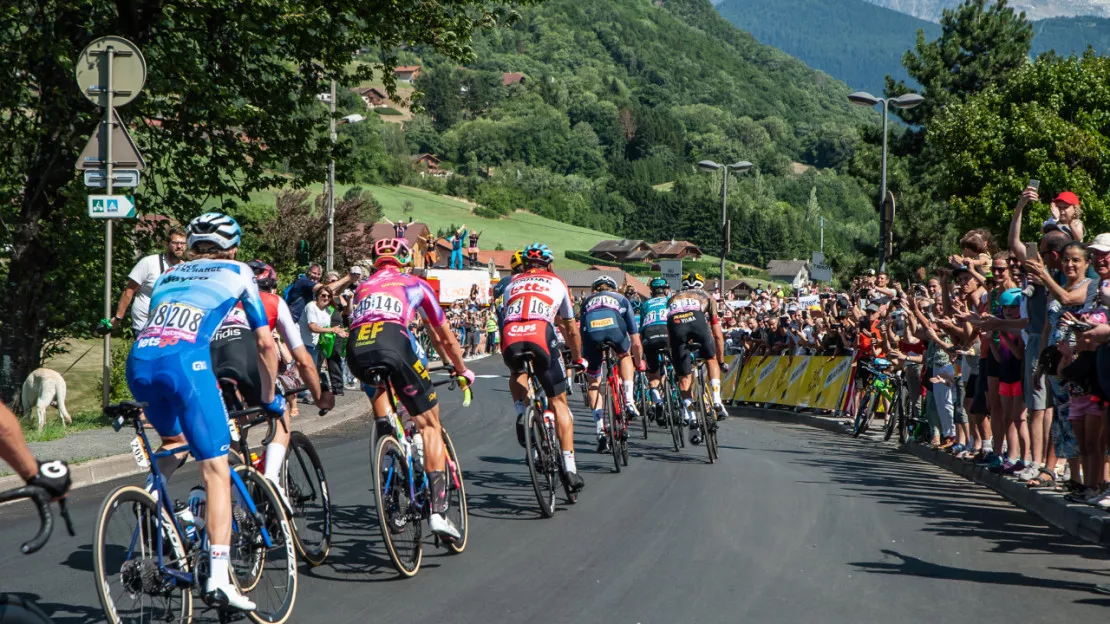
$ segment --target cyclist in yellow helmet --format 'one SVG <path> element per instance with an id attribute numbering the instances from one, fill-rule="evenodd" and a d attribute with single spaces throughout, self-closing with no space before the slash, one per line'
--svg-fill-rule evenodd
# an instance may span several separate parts
<path id="1" fill-rule="evenodd" d="M 688 341 L 692 341 L 701 345 L 696 356 L 705 360 L 709 378 L 712 401 L 720 419 L 727 416 L 721 397 L 721 367 L 724 362 L 724 341 L 716 302 L 704 289 L 705 278 L 696 272 L 683 275 L 682 290 L 672 295 L 668 303 L 667 324 L 671 348 L 671 361 L 676 373 L 684 405 L 684 421 L 690 425 L 692 418 L 692 364 Z M 690 439 L 693 444 L 701 443 L 700 432 L 697 427 L 691 427 Z M 717 426 L 714 422 L 706 424 L 711 427 Z"/>

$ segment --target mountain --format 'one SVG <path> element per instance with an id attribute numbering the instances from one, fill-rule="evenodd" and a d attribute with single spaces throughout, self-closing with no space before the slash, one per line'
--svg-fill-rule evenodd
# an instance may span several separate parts
<path id="1" fill-rule="evenodd" d="M 1035 20 L 1050 18 L 1084 16 L 1110 17 L 1110 0 L 1012 0 L 1009 4 L 1017 10 L 1025 12 L 1028 19 Z M 939 22 L 943 9 L 957 7 L 962 0 L 865 0 L 870 3 L 887 8 L 928 21 Z"/>
<path id="2" fill-rule="evenodd" d="M 879 94 L 883 88 L 885 75 L 889 74 L 898 79 L 909 79 L 900 61 L 905 52 L 915 46 L 917 30 L 922 30 L 927 40 L 940 36 L 940 25 L 879 5 L 877 0 L 723 0 L 717 7 L 721 15 L 740 28 L 750 32 L 761 42 L 774 46 L 845 82 L 854 88 Z M 1046 19 L 1034 22 L 1033 56 L 1052 49 L 1060 54 L 1082 53 L 1090 45 L 1099 53 L 1110 52 L 1110 19 L 1095 17 L 1067 17 Z M 911 9 L 928 16 L 933 7 L 957 3 L 957 0 L 936 1 L 932 0 L 882 0 L 883 4 L 896 5 L 907 11 Z M 1037 2 L 1043 11 L 1050 3 Z M 1097 0 L 1109 5 L 1110 0 Z"/>

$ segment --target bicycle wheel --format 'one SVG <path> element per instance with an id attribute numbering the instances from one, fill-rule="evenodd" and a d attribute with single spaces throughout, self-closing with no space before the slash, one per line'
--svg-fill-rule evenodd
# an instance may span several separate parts
<path id="1" fill-rule="evenodd" d="M 616 397 L 614 397 L 609 378 L 608 366 L 602 365 L 602 377 L 599 381 L 602 394 L 604 421 L 609 442 L 609 449 L 614 461 L 615 472 L 621 472 L 621 455 L 619 445 L 619 430 L 616 420 L 615 405 Z"/>
<path id="2" fill-rule="evenodd" d="M 457 453 L 449 435 L 446 430 L 441 428 L 447 459 L 446 474 L 447 480 L 448 516 L 460 533 L 460 539 L 453 541 L 445 541 L 448 551 L 457 554 L 464 551 L 468 540 L 468 512 L 463 472 L 459 463 Z"/>
<path id="3" fill-rule="evenodd" d="M 375 479 L 375 496 L 381 533 L 388 553 L 400 576 L 407 578 L 414 576 L 418 571 L 422 561 L 422 520 L 409 491 L 409 463 L 406 453 L 394 436 L 384 436 L 379 439 L 373 463 Z"/>
<path id="4" fill-rule="evenodd" d="M 285 491 L 292 508 L 291 519 L 293 526 L 297 549 L 303 559 L 312 567 L 320 565 L 327 557 L 331 544 L 332 508 L 324 470 L 317 452 L 308 437 L 300 431 L 293 431 L 284 463 Z"/>
<path id="5" fill-rule="evenodd" d="M 552 451 L 544 434 L 542 417 L 537 418 L 537 413 L 535 409 L 530 407 L 525 417 L 525 441 L 526 459 L 535 494 L 536 494 L 542 517 L 549 518 L 555 513 L 556 472 Z"/>
<path id="6" fill-rule="evenodd" d="M 883 394 L 880 390 L 874 390 L 871 395 L 870 403 L 866 412 L 862 432 L 865 432 L 869 430 L 873 422 L 879 408 Z"/>
<path id="7" fill-rule="evenodd" d="M 650 399 L 649 387 L 644 373 L 638 372 L 636 376 L 638 389 L 636 396 L 638 397 L 640 410 L 642 430 L 642 438 L 647 440 L 649 429 L 648 409 L 654 410 L 654 405 Z"/>
<path id="8" fill-rule="evenodd" d="M 866 430 L 866 412 L 871 402 L 871 398 L 874 393 L 873 387 L 868 387 L 861 397 L 857 406 L 853 429 L 852 433 L 853 437 L 858 437 Z"/>
<path id="9" fill-rule="evenodd" d="M 93 561 L 97 593 L 107 621 L 113 624 L 154 621 L 188 623 L 193 617 L 192 587 L 184 584 L 178 585 L 159 568 L 159 526 L 156 516 L 161 515 L 161 558 L 166 568 L 186 573 L 191 572 L 186 549 L 170 516 L 145 489 L 134 486 L 125 486 L 115 490 L 106 497 L 100 508 L 94 534 Z"/>
<path id="10" fill-rule="evenodd" d="M 894 433 L 902 411 L 901 398 L 901 387 L 897 386 L 893 391 L 892 396 L 887 414 L 887 419 L 885 424 L 884 437 L 884 441 L 889 441 Z"/>
<path id="11" fill-rule="evenodd" d="M 711 402 L 704 371 L 704 368 L 698 376 L 698 385 L 695 389 L 700 395 L 698 400 L 700 413 L 699 417 L 702 423 L 704 443 L 707 449 L 711 463 L 715 463 L 717 459 L 716 442 L 716 432 L 717 428 L 716 415 L 711 406 Z"/>
<path id="12" fill-rule="evenodd" d="M 662 380 L 661 389 L 663 393 L 664 403 L 664 414 L 672 439 L 673 450 L 677 452 L 682 442 L 682 433 L 681 429 L 678 425 L 677 407 L 673 399 L 672 392 L 672 388 L 668 377 L 664 376 Z"/>
<path id="13" fill-rule="evenodd" d="M 252 621 L 261 624 L 282 624 L 290 618 L 296 600 L 297 576 L 296 539 L 278 495 L 267 479 L 251 466 L 239 465 L 234 468 L 243 481 L 258 514 L 251 514 L 246 502 L 233 495 L 233 528 L 231 551 L 231 569 L 242 592 L 257 605 L 256 610 L 247 614 Z M 271 544 L 266 545 L 266 534 Z"/>

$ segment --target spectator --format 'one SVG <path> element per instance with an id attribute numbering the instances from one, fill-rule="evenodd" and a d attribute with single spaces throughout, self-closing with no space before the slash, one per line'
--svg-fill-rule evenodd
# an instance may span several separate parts
<path id="1" fill-rule="evenodd" d="M 1076 194 L 1070 191 L 1063 191 L 1050 204 L 1052 216 L 1043 223 L 1042 232 L 1047 232 L 1053 229 L 1058 229 L 1067 235 L 1073 240 L 1082 241 L 1084 236 L 1084 228 L 1081 220 L 1082 212 L 1079 199 Z"/>
<path id="2" fill-rule="evenodd" d="M 318 263 L 310 265 L 306 274 L 301 274 L 288 288 L 285 294 L 285 298 L 289 306 L 294 321 L 299 322 L 303 312 L 308 304 L 314 302 L 316 287 L 323 273 L 322 268 Z"/>
<path id="3" fill-rule="evenodd" d="M 495 316 L 491 310 L 487 310 L 485 323 L 486 339 L 486 353 L 494 353 L 498 352 L 498 346 L 499 335 L 497 323 Z"/>
<path id="4" fill-rule="evenodd" d="M 383 216 L 383 220 L 394 228 L 394 238 L 402 238 L 402 239 L 406 237 L 407 228 L 414 222 L 414 218 L 410 216 L 410 221 L 407 225 L 401 218 L 395 223 Z"/>
<path id="5" fill-rule="evenodd" d="M 315 301 L 304 307 L 299 323 L 304 343 L 307 349 L 312 356 L 318 370 L 327 358 L 324 352 L 327 343 L 334 345 L 335 336 L 346 337 L 346 332 L 340 327 L 333 327 L 331 307 L 333 296 L 332 291 L 328 288 L 320 288 L 316 294 Z M 327 381 L 329 376 L 321 374 L 321 382 Z M 320 344 L 324 336 L 330 337 L 324 345 Z"/>
<path id="6" fill-rule="evenodd" d="M 437 237 L 430 232 L 419 239 L 424 243 L 424 265 L 425 269 L 430 269 L 435 267 L 438 261 L 438 247 L 436 243 Z"/>
<path id="7" fill-rule="evenodd" d="M 466 226 L 465 224 L 458 228 L 452 236 L 447 239 L 451 246 L 451 253 L 449 265 L 450 269 L 462 270 L 464 268 L 463 255 L 463 247 L 467 234 Z"/>
<path id="8" fill-rule="evenodd" d="M 484 231 L 484 229 L 476 233 L 472 231 L 469 235 L 469 246 L 467 250 L 470 267 L 477 267 L 479 264 L 478 259 L 479 247 L 478 245 L 480 237 Z"/>
<path id="9" fill-rule="evenodd" d="M 110 320 L 113 328 L 118 328 L 129 306 L 131 307 L 132 329 L 136 334 L 146 325 L 149 309 L 150 297 L 155 281 L 168 270 L 183 261 L 188 246 L 185 232 L 176 228 L 169 231 L 165 243 L 164 252 L 146 256 L 140 259 L 129 273 L 127 283 L 120 297 L 115 314 Z"/>

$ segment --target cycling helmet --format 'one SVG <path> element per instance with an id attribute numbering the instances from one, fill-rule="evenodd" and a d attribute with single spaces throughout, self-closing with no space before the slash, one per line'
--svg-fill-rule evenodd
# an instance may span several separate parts
<path id="1" fill-rule="evenodd" d="M 277 285 L 277 276 L 275 270 L 269 265 L 259 259 L 254 259 L 247 263 L 254 273 L 259 289 L 265 291 L 272 291 L 276 289 Z"/>
<path id="2" fill-rule="evenodd" d="M 1002 293 L 999 298 L 999 302 L 1001 306 L 1006 307 L 1016 306 L 1020 305 L 1023 293 L 1022 288 L 1011 288 Z"/>
<path id="3" fill-rule="evenodd" d="M 407 266 L 411 261 L 411 250 L 406 239 L 402 238 L 384 238 L 377 240 L 374 244 L 372 254 L 375 267 L 379 268 L 388 263 L 391 263 L 401 267 Z"/>
<path id="4" fill-rule="evenodd" d="M 537 264 L 547 266 L 553 262 L 554 258 L 553 253 L 549 247 L 539 242 L 534 242 L 526 247 L 523 251 L 524 260 L 530 264 Z"/>
<path id="5" fill-rule="evenodd" d="M 597 291 L 602 285 L 607 286 L 614 291 L 617 287 L 615 280 L 607 275 L 602 275 L 593 281 L 592 286 L 592 290 Z"/>
<path id="6" fill-rule="evenodd" d="M 658 277 L 651 280 L 649 286 L 653 295 L 663 292 L 670 288 L 667 280 L 661 277 Z"/>
<path id="7" fill-rule="evenodd" d="M 518 250 L 513 253 L 510 262 L 510 267 L 512 271 L 516 271 L 522 267 L 524 261 L 523 254 L 523 250 Z"/>
<path id="8" fill-rule="evenodd" d="M 704 277 L 695 272 L 693 273 L 686 273 L 683 277 L 683 287 L 689 289 L 699 289 L 704 287 Z"/>
<path id="9" fill-rule="evenodd" d="M 193 219 L 189 224 L 187 230 L 187 244 L 190 249 L 194 248 L 196 244 L 204 242 L 213 243 L 223 251 L 239 245 L 241 238 L 241 228 L 234 218 L 220 213 L 209 212 L 201 215 Z"/>

